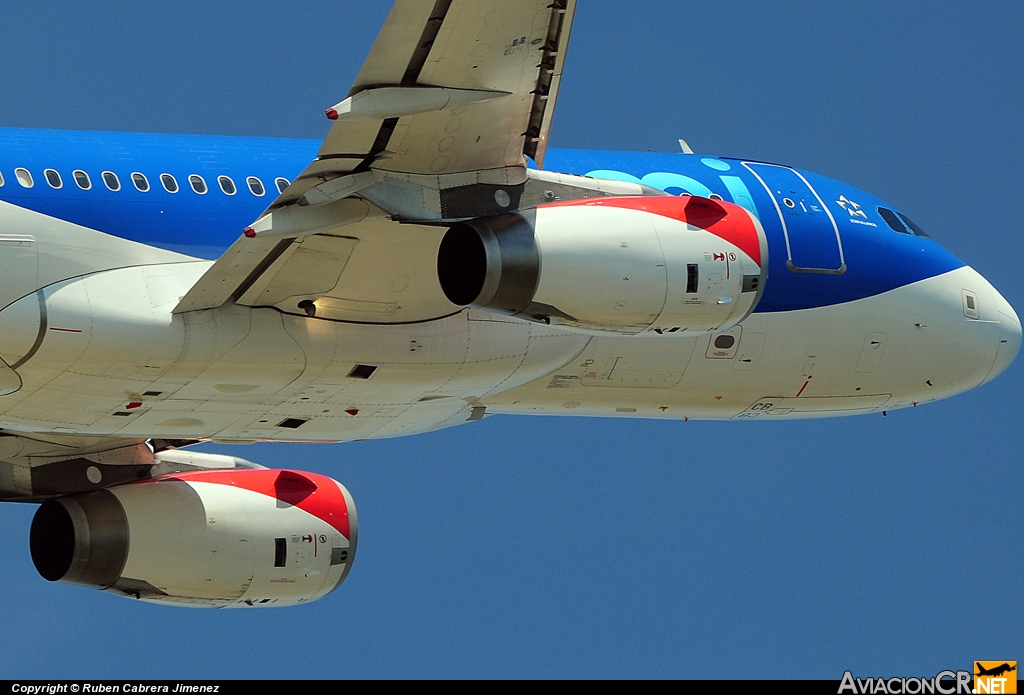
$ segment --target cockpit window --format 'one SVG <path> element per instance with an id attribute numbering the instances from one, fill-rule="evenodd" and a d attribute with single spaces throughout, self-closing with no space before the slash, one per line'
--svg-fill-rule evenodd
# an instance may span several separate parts
<path id="1" fill-rule="evenodd" d="M 928 234 L 924 230 L 905 215 L 901 213 L 897 213 L 902 221 L 919 237 L 930 238 Z"/>
<path id="2" fill-rule="evenodd" d="M 897 232 L 905 234 L 912 234 L 911 230 L 902 222 L 895 212 L 887 208 L 879 207 L 878 212 L 891 229 Z"/>
<path id="3" fill-rule="evenodd" d="M 928 234 L 919 226 L 904 214 L 882 207 L 877 207 L 878 213 L 883 218 L 890 228 L 899 233 L 910 234 L 925 238 L 930 238 Z"/>

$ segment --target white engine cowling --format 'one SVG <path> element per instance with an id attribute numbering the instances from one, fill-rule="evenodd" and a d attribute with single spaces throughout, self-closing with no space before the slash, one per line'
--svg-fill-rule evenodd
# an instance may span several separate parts
<path id="1" fill-rule="evenodd" d="M 673 335 L 715 331 L 735 326 L 752 311 L 764 288 L 767 271 L 767 240 L 758 220 L 743 208 L 726 202 L 696 197 L 657 196 L 590 199 L 545 205 L 526 213 L 476 220 L 451 227 L 440 245 L 437 265 L 440 283 L 448 299 L 458 305 L 478 307 L 592 334 Z"/>
<path id="2" fill-rule="evenodd" d="M 351 494 L 339 483 L 320 474 L 264 469 L 181 473 L 46 502 L 38 509 L 31 526 L 30 545 L 34 565 L 45 579 L 85 585 L 149 601 L 198 607 L 276 607 L 318 600 L 338 587 L 348 574 L 356 551 L 357 517 Z"/>

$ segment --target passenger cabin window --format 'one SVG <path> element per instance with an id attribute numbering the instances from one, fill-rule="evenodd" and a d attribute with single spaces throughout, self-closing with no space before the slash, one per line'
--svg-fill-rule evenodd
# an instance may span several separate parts
<path id="1" fill-rule="evenodd" d="M 879 214 L 891 229 L 897 232 L 907 234 L 911 234 L 911 231 L 903 223 L 892 210 L 885 208 L 879 206 L 878 211 Z"/>
<path id="2" fill-rule="evenodd" d="M 143 174 L 135 171 L 131 176 L 134 186 L 141 192 L 148 192 L 150 189 L 150 185 L 147 177 Z"/>
<path id="3" fill-rule="evenodd" d="M 170 193 L 176 193 L 180 190 L 178 184 L 174 176 L 165 173 L 160 176 L 161 182 L 165 190 Z"/>
<path id="4" fill-rule="evenodd" d="M 279 193 L 283 194 L 290 184 L 288 180 L 282 177 L 280 177 L 275 179 L 275 184 L 279 192 Z"/>
<path id="5" fill-rule="evenodd" d="M 106 187 L 110 190 L 115 192 L 120 190 L 121 186 L 119 179 L 115 173 L 108 171 L 102 172 L 102 178 Z"/>
<path id="6" fill-rule="evenodd" d="M 206 194 L 208 190 L 206 183 L 202 176 L 194 174 L 188 177 L 191 186 L 194 192 L 201 195 Z"/>
<path id="7" fill-rule="evenodd" d="M 90 190 L 92 187 L 91 179 L 87 173 L 81 170 L 75 170 L 73 173 L 73 178 L 80 189 L 85 190 Z"/>
<path id="8" fill-rule="evenodd" d="M 23 188 L 32 188 L 34 185 L 34 181 L 30 172 L 24 168 L 15 168 L 15 175 L 18 182 Z"/>
<path id="9" fill-rule="evenodd" d="M 44 175 L 51 188 L 58 189 L 62 188 L 63 182 L 59 172 L 53 169 L 44 169 Z"/>
<path id="10" fill-rule="evenodd" d="M 249 189 L 254 196 L 261 197 L 265 195 L 265 189 L 260 179 L 256 177 L 251 176 L 246 179 Z"/>
<path id="11" fill-rule="evenodd" d="M 233 181 L 229 176 L 218 176 L 218 182 L 222 192 L 228 195 L 235 195 L 237 191 L 236 187 Z"/>

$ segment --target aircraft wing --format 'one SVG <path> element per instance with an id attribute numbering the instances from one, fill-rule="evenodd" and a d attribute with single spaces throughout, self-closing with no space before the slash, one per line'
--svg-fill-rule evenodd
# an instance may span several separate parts
<path id="1" fill-rule="evenodd" d="M 506 213 L 528 202 L 526 158 L 543 163 L 576 2 L 570 0 L 397 0 L 346 99 L 326 111 L 333 122 L 316 159 L 178 303 L 175 313 L 214 308 L 228 301 L 341 320 L 393 323 L 437 318 L 459 310 L 445 298 L 437 280 L 434 259 L 447 222 Z"/>
<path id="2" fill-rule="evenodd" d="M 165 474 L 196 470 L 250 468 L 259 466 L 235 457 L 190 451 L 180 448 L 196 444 L 198 440 L 165 440 L 65 434 L 0 432 L 0 501 L 7 499 L 23 501 L 85 492 Z"/>

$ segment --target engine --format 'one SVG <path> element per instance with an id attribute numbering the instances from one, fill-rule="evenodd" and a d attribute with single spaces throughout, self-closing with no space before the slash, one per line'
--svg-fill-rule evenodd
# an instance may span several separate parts
<path id="1" fill-rule="evenodd" d="M 448 299 L 456 305 L 477 307 L 592 334 L 673 335 L 715 331 L 735 326 L 752 311 L 764 288 L 767 271 L 767 240 L 758 220 L 743 208 L 726 202 L 697 197 L 656 196 L 589 199 L 550 204 L 523 213 L 476 220 L 451 227 L 440 244 L 437 265 L 440 284 Z"/>
<path id="2" fill-rule="evenodd" d="M 44 579 L 84 585 L 149 601 L 199 607 L 272 607 L 299 604 L 321 598 L 337 588 L 349 573 L 356 549 L 357 517 L 351 494 L 337 481 L 313 473 L 263 469 L 180 473 L 45 502 L 39 508 L 31 525 L 30 548 L 34 564 Z"/>

